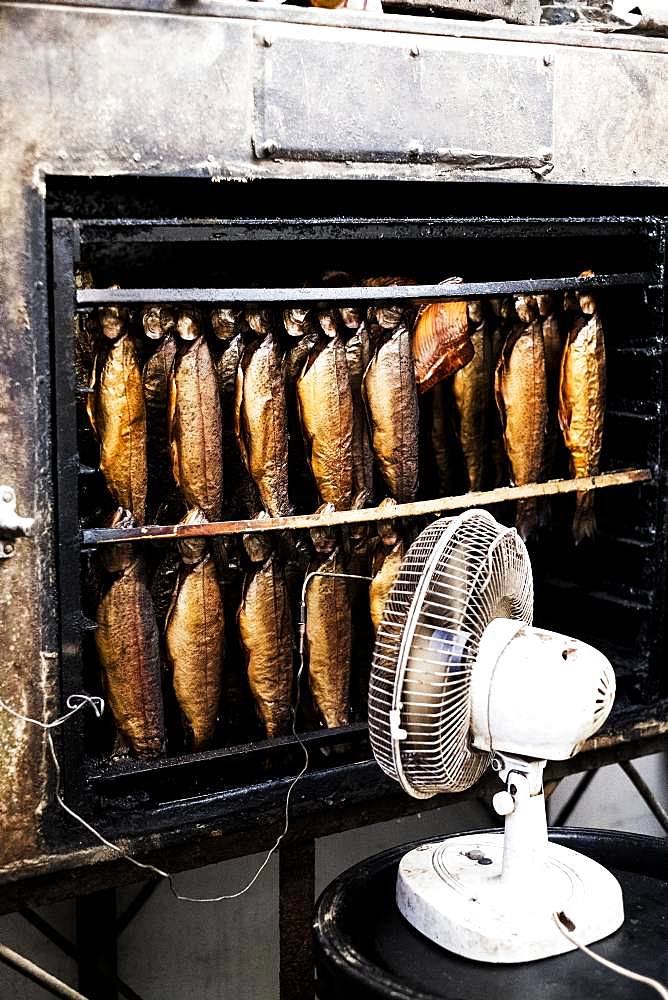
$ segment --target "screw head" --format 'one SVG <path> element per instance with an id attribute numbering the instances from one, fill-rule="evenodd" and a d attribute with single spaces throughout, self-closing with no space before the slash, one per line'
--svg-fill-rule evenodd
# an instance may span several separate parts
<path id="1" fill-rule="evenodd" d="M 11 556 L 14 551 L 14 543 L 8 542 L 3 544 L 3 552 L 5 556 Z"/>
<path id="2" fill-rule="evenodd" d="M 420 53 L 420 49 L 417 45 L 413 45 L 410 49 L 410 55 L 415 58 L 419 57 Z"/>
<path id="3" fill-rule="evenodd" d="M 547 67 L 551 66 L 553 62 L 553 58 L 551 55 L 547 54 L 543 56 L 543 62 L 546 67 Z"/>
<path id="4" fill-rule="evenodd" d="M 2 490 L 1 498 L 4 503 L 8 504 L 12 503 L 15 499 L 15 494 L 13 489 L 7 487 Z"/>

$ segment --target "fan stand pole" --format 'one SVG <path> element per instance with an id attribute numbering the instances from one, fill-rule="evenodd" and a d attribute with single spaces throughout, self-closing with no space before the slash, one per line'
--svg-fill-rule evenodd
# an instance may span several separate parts
<path id="1" fill-rule="evenodd" d="M 515 886 L 533 894 L 539 891 L 545 877 L 548 841 L 545 801 L 543 791 L 543 772 L 546 761 L 528 761 L 511 755 L 497 755 L 496 759 L 499 777 L 504 781 L 507 790 L 494 796 L 493 803 L 496 812 L 505 817 L 505 828 L 501 882 L 508 887 Z"/>

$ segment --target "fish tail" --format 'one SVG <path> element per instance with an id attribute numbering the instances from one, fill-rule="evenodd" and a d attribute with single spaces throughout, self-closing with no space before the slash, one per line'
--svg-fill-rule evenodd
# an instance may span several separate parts
<path id="1" fill-rule="evenodd" d="M 594 492 L 581 492 L 576 494 L 576 503 L 573 524 L 573 534 L 576 545 L 586 539 L 591 539 L 595 537 L 597 528 L 596 525 L 596 516 L 594 506 Z"/>
<path id="2" fill-rule="evenodd" d="M 516 526 L 517 530 L 523 540 L 526 541 L 535 534 L 539 526 L 540 521 L 539 514 L 539 506 L 535 497 L 517 501 Z"/>

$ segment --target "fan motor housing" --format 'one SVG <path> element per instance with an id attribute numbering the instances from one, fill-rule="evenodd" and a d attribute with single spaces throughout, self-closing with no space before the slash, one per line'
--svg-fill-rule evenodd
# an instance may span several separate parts
<path id="1" fill-rule="evenodd" d="M 472 730 L 474 747 L 486 751 L 501 750 L 541 759 L 565 759 L 577 753 L 581 743 L 599 729 L 611 710 L 615 693 L 615 676 L 611 665 L 605 656 L 595 648 L 579 640 L 508 619 L 495 619 L 487 627 L 482 637 L 475 666 L 471 675 Z"/>

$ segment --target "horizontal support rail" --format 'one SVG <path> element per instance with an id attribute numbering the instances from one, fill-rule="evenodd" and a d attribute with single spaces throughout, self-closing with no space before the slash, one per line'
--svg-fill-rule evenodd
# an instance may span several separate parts
<path id="1" fill-rule="evenodd" d="M 261 519 L 229 520 L 199 525 L 193 524 L 153 525 L 128 528 L 92 528 L 82 531 L 82 545 L 88 547 L 122 541 L 165 540 L 193 537 L 213 537 L 272 531 L 300 530 L 384 521 L 393 519 L 437 514 L 535 497 L 582 492 L 642 483 L 652 481 L 650 469 L 630 469 L 588 477 L 560 479 L 514 487 L 503 487 L 491 490 L 396 505 L 392 508 L 376 507 L 350 511 L 336 511 Z"/>
<path id="2" fill-rule="evenodd" d="M 160 219 L 123 219 L 85 220 L 75 224 L 79 241 L 82 245 L 113 241 L 131 243 L 237 242 L 247 240 L 293 240 L 297 239 L 334 240 L 412 239 L 462 239 L 469 240 L 518 238 L 539 235 L 541 240 L 548 238 L 648 236 L 655 232 L 657 220 L 652 217 L 621 217 L 591 217 L 542 218 L 532 217 L 487 218 L 451 217 L 429 218 L 422 217 L 350 218 L 252 218 L 186 220 L 178 218 Z"/>
<path id="3" fill-rule="evenodd" d="M 180 288 L 81 289 L 75 294 L 78 307 L 88 307 L 104 305 L 137 305 L 157 303 L 297 304 L 365 302 L 370 303 L 397 301 L 429 302 L 517 294 L 534 294 L 551 292 L 652 285 L 656 276 L 650 272 L 633 272 L 616 274 L 602 274 L 584 278 L 576 276 L 561 278 L 552 277 L 501 281 L 378 286 L 287 288 Z"/>

